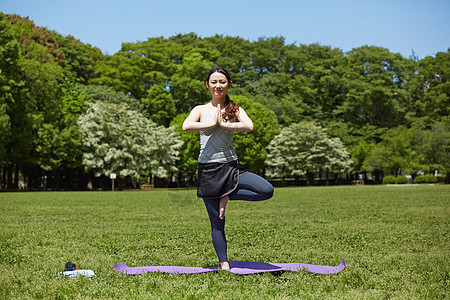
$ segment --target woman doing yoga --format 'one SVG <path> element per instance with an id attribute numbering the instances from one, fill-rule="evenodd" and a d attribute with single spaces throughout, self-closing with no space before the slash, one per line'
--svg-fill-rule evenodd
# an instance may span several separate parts
<path id="1" fill-rule="evenodd" d="M 227 93 L 232 84 L 229 73 L 225 69 L 216 67 L 210 70 L 207 78 L 206 85 L 212 96 L 211 103 L 194 107 L 183 124 L 183 131 L 200 132 L 200 152 L 198 162 L 198 186 L 197 193 L 199 198 L 203 198 L 211 223 L 212 241 L 222 269 L 229 270 L 227 254 L 227 245 L 224 228 L 225 224 L 225 210 L 228 200 L 236 200 L 259 201 L 271 198 L 273 194 L 273 186 L 263 178 L 244 169 L 239 165 L 236 151 L 233 145 L 233 135 L 235 131 L 249 132 L 253 130 L 253 123 L 244 110 L 236 103 L 231 101 Z"/>

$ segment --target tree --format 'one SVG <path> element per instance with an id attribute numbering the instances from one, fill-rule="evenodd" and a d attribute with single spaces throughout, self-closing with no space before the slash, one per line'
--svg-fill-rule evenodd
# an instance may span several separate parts
<path id="1" fill-rule="evenodd" d="M 35 26 L 34 22 L 27 17 L 23 17 L 13 14 L 11 15 L 7 15 L 12 25 L 15 37 L 16 37 L 21 47 L 22 56 L 28 59 L 36 60 L 42 62 L 46 62 L 55 61 L 61 65 L 64 63 L 65 57 L 63 51 L 59 49 L 58 43 L 52 34 L 52 32 L 45 28 Z"/>
<path id="2" fill-rule="evenodd" d="M 258 74 L 258 79 L 262 77 L 265 73 L 276 73 L 279 69 L 279 65 L 282 60 L 282 57 L 284 57 L 284 38 L 282 37 L 266 38 L 264 37 L 253 43 L 253 48 L 251 54 L 252 67 Z"/>
<path id="3" fill-rule="evenodd" d="M 254 81 L 257 76 L 257 72 L 253 70 L 251 59 L 251 55 L 253 47 L 250 41 L 237 37 L 224 36 L 220 35 L 216 35 L 213 37 L 208 37 L 204 39 L 208 45 L 208 49 L 212 49 L 216 50 L 218 54 L 216 59 L 211 58 L 210 60 L 216 63 L 220 66 L 228 70 L 233 80 L 233 86 L 238 87 L 244 87 L 253 81 Z"/>
<path id="4" fill-rule="evenodd" d="M 7 156 L 6 158 L 7 145 L 11 129 L 10 110 L 14 104 L 14 97 L 17 96 L 17 89 L 21 84 L 21 80 L 19 74 L 19 69 L 18 62 L 20 55 L 20 50 L 18 42 L 14 38 L 8 18 L 0 12 L 0 167 L 6 166 Z"/>
<path id="5" fill-rule="evenodd" d="M 86 95 L 74 89 L 70 85 L 63 89 L 64 95 L 59 103 L 60 118 L 51 122 L 46 122 L 42 115 L 36 116 L 35 120 L 39 125 L 37 131 L 37 138 L 35 142 L 35 150 L 38 154 L 37 158 L 37 162 L 41 168 L 47 171 L 56 171 L 60 168 L 77 168 L 81 167 L 81 160 L 83 152 L 81 139 L 81 135 L 78 129 L 77 122 L 79 116 L 85 112 L 87 108 L 87 99 Z"/>
<path id="6" fill-rule="evenodd" d="M 165 178 L 176 171 L 175 163 L 179 156 L 178 150 L 181 146 L 182 142 L 172 128 L 165 128 L 156 124 L 137 111 L 131 110 L 126 103 L 116 104 L 99 101 L 89 105 L 87 112 L 79 118 L 78 123 L 79 129 L 82 135 L 83 144 L 86 150 L 83 156 L 83 164 L 87 171 L 93 171 L 96 176 L 105 175 L 116 173 L 121 177 L 137 177 L 149 172 L 158 177 Z"/>
<path id="7" fill-rule="evenodd" d="M 447 117 L 450 113 L 450 49 L 446 52 L 438 52 L 435 57 L 429 56 L 417 62 L 417 69 L 412 74 L 410 79 L 407 83 L 405 87 L 411 93 L 411 103 L 408 109 L 408 119 L 410 123 L 415 123 L 419 122 L 424 125 L 430 124 L 430 121 L 438 121 Z"/>
<path id="8" fill-rule="evenodd" d="M 183 58 L 182 63 L 177 66 L 177 71 L 171 78 L 170 83 L 174 101 L 178 113 L 189 111 L 197 105 L 205 103 L 209 98 L 208 92 L 205 87 L 205 83 L 209 69 L 213 66 L 213 63 L 206 61 L 200 53 L 192 52 Z"/>
<path id="9" fill-rule="evenodd" d="M 343 101 L 334 111 L 334 115 L 354 124 L 361 125 L 370 124 L 379 127 L 392 128 L 404 122 L 409 94 L 403 89 L 406 79 L 407 72 L 410 70 L 411 62 L 404 58 L 399 54 L 390 53 L 388 49 L 371 46 L 364 46 L 353 50 L 347 54 L 347 64 L 343 77 Z"/>
<path id="10" fill-rule="evenodd" d="M 138 111 L 144 113 L 143 105 L 136 99 L 122 92 L 118 92 L 107 86 L 95 85 L 85 85 L 77 84 L 76 89 L 86 95 L 89 101 L 92 102 L 100 101 L 112 103 L 116 104 L 125 103 L 130 109 Z"/>
<path id="11" fill-rule="evenodd" d="M 174 101 L 172 95 L 169 90 L 162 85 L 153 85 L 147 92 L 146 97 L 142 101 L 143 104 L 149 115 L 151 120 L 162 126 L 168 126 L 175 115 L 176 109 Z"/>
<path id="12" fill-rule="evenodd" d="M 380 143 L 376 144 L 374 149 L 366 159 L 362 168 L 368 171 L 377 170 L 390 173 L 396 175 L 402 171 L 406 171 L 414 177 L 420 170 L 427 172 L 431 171 L 432 165 L 431 153 L 437 150 L 436 145 L 432 146 L 431 137 L 431 131 L 423 128 L 417 127 L 408 128 L 404 126 L 399 126 L 389 130 L 381 136 L 382 140 Z M 440 138 L 445 140 L 445 136 L 438 134 Z"/>
<path id="13" fill-rule="evenodd" d="M 287 124 L 291 123 L 292 117 L 290 113 L 296 114 L 295 104 L 283 102 L 284 97 L 289 94 L 289 83 L 292 79 L 292 75 L 279 72 L 281 73 L 274 73 L 264 74 L 259 80 L 251 82 L 245 87 L 245 91 L 253 97 L 258 102 L 275 112 L 279 122 L 283 124 Z"/>
<path id="14" fill-rule="evenodd" d="M 62 66 L 64 59 L 64 53 L 58 49 L 58 44 L 48 29 L 36 27 L 31 20 L 15 15 L 7 15 L 11 23 L 11 30 L 19 43 L 21 54 L 18 63 L 20 70 L 18 74 L 23 82 L 21 87 L 14 96 L 14 104 L 9 107 L 8 112 L 11 122 L 10 137 L 8 141 L 8 173 L 11 174 L 13 167 L 15 177 L 13 187 L 17 188 L 19 172 L 24 169 L 31 169 L 35 167 L 42 167 L 41 162 L 46 158 L 39 157 L 40 153 L 37 149 L 46 142 L 40 138 L 39 132 L 52 129 L 61 118 L 61 107 L 60 103 L 63 92 L 61 85 L 64 80 L 64 72 Z M 13 181 L 8 177 L 8 187 Z"/>
<path id="15" fill-rule="evenodd" d="M 96 62 L 103 58 L 103 55 L 99 49 L 88 44 L 84 44 L 79 40 L 70 35 L 64 37 L 53 30 L 52 34 L 58 43 L 58 47 L 64 54 L 65 59 L 63 65 L 68 71 L 72 73 L 76 80 L 86 85 L 90 79 L 94 76 L 94 69 Z"/>
<path id="16" fill-rule="evenodd" d="M 294 75 L 295 81 L 290 82 L 290 93 L 298 97 L 289 97 L 296 100 L 301 106 L 303 116 L 316 120 L 320 120 L 333 118 L 333 114 L 335 107 L 341 104 L 343 99 L 342 91 L 343 87 L 342 80 L 343 74 L 345 70 L 345 57 L 343 53 L 340 49 L 330 47 L 317 44 L 312 44 L 308 45 L 301 45 L 295 49 L 291 47 L 286 56 L 286 62 L 291 63 L 284 67 L 288 68 L 287 72 Z M 295 123 L 301 120 L 294 120 Z"/>
<path id="17" fill-rule="evenodd" d="M 139 100 L 145 98 L 149 89 L 154 85 L 158 85 L 166 87 L 170 87 L 169 82 L 170 78 L 177 71 L 177 65 L 181 63 L 185 51 L 181 45 L 161 37 L 149 38 L 146 42 L 132 43 L 123 43 L 121 50 L 112 56 L 108 56 L 95 67 L 96 78 L 91 79 L 88 83 L 108 86 L 116 91 L 120 91 L 130 95 Z"/>
<path id="18" fill-rule="evenodd" d="M 433 124 L 430 134 L 430 146 L 429 151 L 427 156 L 429 159 L 430 164 L 434 170 L 438 170 L 442 171 L 446 173 L 446 182 L 450 184 L 450 119 L 448 118 Z"/>
<path id="19" fill-rule="evenodd" d="M 380 137 L 387 129 L 377 127 L 371 124 L 367 124 L 362 126 L 343 121 L 343 120 L 336 119 L 334 120 L 323 120 L 322 125 L 327 128 L 327 132 L 330 136 L 339 138 L 347 148 L 351 155 L 352 162 L 354 162 L 352 166 L 352 173 L 364 173 L 368 172 L 363 168 L 364 163 L 369 155 L 370 155 L 377 142 L 381 141 Z"/>
<path id="20" fill-rule="evenodd" d="M 312 183 L 314 173 L 320 170 L 325 170 L 328 176 L 328 172 L 341 172 L 348 171 L 352 162 L 349 158 L 349 154 L 342 143 L 339 138 L 329 138 L 325 129 L 310 122 L 292 123 L 289 127 L 283 128 L 280 133 L 271 141 L 268 147 L 269 153 L 267 157 L 266 163 L 269 167 L 269 177 L 280 177 L 295 176 L 295 177 L 307 175 L 309 182 Z"/>
<path id="21" fill-rule="evenodd" d="M 354 146 L 349 150 L 351 154 L 351 158 L 354 163 L 353 166 L 352 170 L 357 173 L 361 172 L 365 173 L 366 171 L 363 167 L 364 163 L 372 152 L 375 146 L 375 143 L 370 143 L 364 140 L 363 140 L 358 143 L 358 144 Z"/>
<path id="22" fill-rule="evenodd" d="M 1 166 L 5 165 L 6 161 L 6 144 L 10 129 L 10 121 L 8 113 L 7 115 L 6 103 L 2 103 L 0 101 L 0 153 L 0 166 Z"/>
<path id="23" fill-rule="evenodd" d="M 334 117 L 333 109 L 342 102 L 342 76 L 345 59 L 344 54 L 338 49 L 333 49 L 330 47 L 313 44 L 299 46 L 291 45 L 285 46 L 284 50 L 280 52 L 277 64 L 280 71 L 264 73 L 261 78 L 250 83 L 245 87 L 246 91 L 254 96 L 257 101 L 275 111 L 280 124 L 287 125 L 305 120 L 321 120 Z"/>

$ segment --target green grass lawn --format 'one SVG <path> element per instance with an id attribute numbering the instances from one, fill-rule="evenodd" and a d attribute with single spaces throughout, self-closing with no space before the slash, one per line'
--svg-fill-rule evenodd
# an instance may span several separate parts
<path id="1" fill-rule="evenodd" d="M 335 275 L 316 275 L 304 271 L 283 273 L 277 276 L 269 273 L 244 276 L 223 272 L 189 275 L 150 273 L 136 276 L 128 276 L 114 270 L 113 264 L 124 262 L 129 266 L 162 265 L 197 266 L 216 266 L 218 262 L 211 243 L 209 221 L 202 201 L 196 198 L 195 190 L 131 192 L 68 192 L 0 193 L 0 299 L 49 298 L 63 299 L 116 298 L 132 299 L 143 298 L 235 298 L 370 299 L 400 298 L 405 299 L 444 299 L 449 297 L 450 271 L 450 185 L 424 186 L 360 186 L 279 188 L 271 200 L 260 202 L 231 201 L 227 209 L 228 259 L 264 262 L 297 262 L 324 265 L 338 265 L 341 259 L 345 259 L 348 265 L 342 273 Z M 97 279 L 56 277 L 67 261 L 72 261 L 82 269 L 91 269 L 96 273 Z"/>

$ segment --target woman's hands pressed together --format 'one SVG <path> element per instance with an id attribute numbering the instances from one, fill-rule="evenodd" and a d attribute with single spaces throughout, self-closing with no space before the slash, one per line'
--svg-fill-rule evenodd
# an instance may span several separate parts
<path id="1" fill-rule="evenodd" d="M 237 131 L 248 132 L 253 130 L 253 123 L 251 120 L 242 108 L 239 108 L 239 109 L 236 114 L 236 118 L 234 122 L 228 122 L 230 121 L 224 119 L 222 115 L 223 111 L 220 104 L 217 105 L 217 110 L 215 114 L 216 124 L 220 127 L 225 129 Z"/>
<path id="2" fill-rule="evenodd" d="M 220 104 L 218 104 L 216 108 L 216 113 L 215 111 L 214 117 L 216 124 L 216 125 L 221 127 L 221 123 L 223 122 L 222 111 Z"/>
<path id="3" fill-rule="evenodd" d="M 201 105 L 194 108 L 183 124 L 183 130 L 185 131 L 196 132 L 216 127 L 218 126 L 225 129 L 244 132 L 248 132 L 253 130 L 253 123 L 244 110 L 240 108 L 236 115 L 238 119 L 233 122 L 228 122 L 222 118 L 222 114 L 223 110 L 221 105 L 219 103 L 213 113 L 212 111 L 213 120 L 210 122 L 201 122 L 201 115 L 204 110 L 205 105 Z"/>

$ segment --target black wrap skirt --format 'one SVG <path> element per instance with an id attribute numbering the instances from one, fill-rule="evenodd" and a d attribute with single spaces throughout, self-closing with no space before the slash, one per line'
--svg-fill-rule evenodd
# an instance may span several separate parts
<path id="1" fill-rule="evenodd" d="M 239 181 L 239 176 L 247 172 L 237 161 L 222 163 L 198 163 L 198 181 L 197 196 L 200 198 L 219 198 L 231 194 L 237 188 Z"/>

